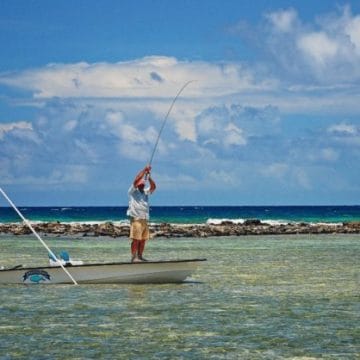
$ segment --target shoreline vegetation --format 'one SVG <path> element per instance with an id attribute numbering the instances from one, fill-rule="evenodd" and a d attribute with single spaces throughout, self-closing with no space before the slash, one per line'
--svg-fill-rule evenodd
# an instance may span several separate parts
<path id="1" fill-rule="evenodd" d="M 250 220 L 239 223 L 234 223 L 230 221 L 224 221 L 218 224 L 190 224 L 154 223 L 150 224 L 151 238 L 162 237 L 172 238 L 185 237 L 197 237 L 202 238 L 218 236 L 272 235 L 311 234 L 360 234 L 360 221 L 345 222 L 336 224 L 324 223 L 304 223 L 270 224 L 256 219 Z M 128 237 L 129 233 L 129 224 L 108 222 L 100 223 L 73 223 L 51 222 L 42 222 L 38 223 L 32 223 L 33 228 L 39 233 L 43 235 L 69 236 L 73 235 L 82 236 L 91 236 Z M 31 231 L 25 223 L 0 223 L 0 234 L 23 235 L 31 234 Z"/>

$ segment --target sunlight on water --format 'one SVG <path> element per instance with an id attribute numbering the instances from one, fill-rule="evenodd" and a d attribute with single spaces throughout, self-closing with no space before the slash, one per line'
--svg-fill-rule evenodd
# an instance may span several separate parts
<path id="1" fill-rule="evenodd" d="M 96 358 L 109 359 L 271 359 L 354 359 L 359 357 L 360 317 L 359 288 L 360 236 L 282 236 L 193 239 L 156 239 L 149 242 L 145 255 L 152 259 L 207 258 L 208 262 L 201 265 L 190 282 L 176 285 L 148 285 L 12 286 L 0 285 L 0 359 L 50 359 L 61 358 L 84 359 Z M 72 239 L 48 238 L 47 242 L 57 252 L 66 248 L 74 258 L 89 261 L 129 261 L 129 242 L 125 239 L 89 238 Z M 7 266 L 19 264 L 34 265 L 47 264 L 46 251 L 31 237 L 15 237 L 1 236 L 0 265 Z"/>

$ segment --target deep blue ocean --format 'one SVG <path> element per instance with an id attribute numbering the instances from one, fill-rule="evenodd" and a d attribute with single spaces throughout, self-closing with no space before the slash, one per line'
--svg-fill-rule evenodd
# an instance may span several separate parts
<path id="1" fill-rule="evenodd" d="M 225 220 L 229 220 L 235 222 L 241 222 L 248 219 L 256 219 L 276 223 L 299 222 L 315 222 L 338 223 L 350 221 L 360 221 L 360 206 L 170 206 L 157 206 L 151 208 L 150 214 L 151 218 L 151 222 L 158 223 L 166 222 L 173 223 L 204 223 L 209 222 L 216 223 Z M 26 219 L 33 221 L 85 222 L 102 222 L 107 221 L 118 222 L 127 220 L 126 213 L 126 207 L 19 207 L 20 210 Z M 9 207 L 0 207 L 0 223 L 15 222 L 21 221 L 15 211 Z"/>

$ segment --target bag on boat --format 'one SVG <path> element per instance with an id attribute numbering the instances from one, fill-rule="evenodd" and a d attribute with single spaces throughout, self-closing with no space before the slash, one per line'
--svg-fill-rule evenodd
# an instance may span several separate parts
<path id="1" fill-rule="evenodd" d="M 60 261 L 62 265 L 67 266 L 78 265 L 82 265 L 83 263 L 83 261 L 79 260 L 72 260 L 70 257 L 68 252 L 64 250 L 62 251 L 61 251 L 58 258 L 57 259 L 49 253 L 48 255 L 49 257 L 50 266 L 60 266 Z"/>

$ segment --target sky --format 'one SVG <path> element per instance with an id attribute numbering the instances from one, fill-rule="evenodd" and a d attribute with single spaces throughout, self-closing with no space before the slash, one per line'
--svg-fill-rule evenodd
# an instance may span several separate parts
<path id="1" fill-rule="evenodd" d="M 352 205 L 360 203 L 360 1 L 324 1 L 302 0 L 295 1 L 181 0 L 116 0 L 88 1 L 1 0 L 0 8 L 0 185 L 19 206 L 126 206 L 127 191 L 135 176 L 149 161 L 162 125 L 174 98 L 183 85 L 191 81 L 176 101 L 167 119 L 154 155 L 151 173 L 158 186 L 150 201 L 153 205 Z M 5 199 L 0 199 L 0 206 L 7 206 Z"/>

